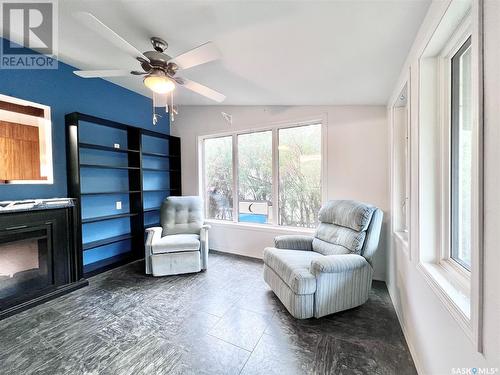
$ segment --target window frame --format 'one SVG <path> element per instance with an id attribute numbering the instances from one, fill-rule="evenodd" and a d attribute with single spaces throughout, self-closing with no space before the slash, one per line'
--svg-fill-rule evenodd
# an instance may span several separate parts
<path id="1" fill-rule="evenodd" d="M 204 209 L 205 217 L 208 217 L 209 205 L 209 201 L 206 197 L 206 172 L 204 168 L 201 172 L 202 173 L 201 180 L 203 181 L 203 185 L 200 191 L 203 192 Z M 234 180 L 234 141 L 235 140 L 231 139 L 232 153 L 231 164 L 232 162 L 232 176 Z M 205 162 L 205 142 L 200 143 L 201 151 L 201 155 L 203 159 L 203 166 Z M 234 207 L 232 207 L 232 216 L 233 220 L 213 219 L 208 220 L 215 220 L 219 222 L 233 222 L 234 218 Z M 209 139 L 229 138 L 228 134 L 222 136 L 212 137 Z M 235 193 L 234 190 L 234 181 L 232 185 L 233 193 L 233 198 Z M 233 201 L 234 203 L 234 198 Z"/>
<path id="2" fill-rule="evenodd" d="M 392 161 L 391 166 L 392 170 L 391 175 L 391 195 L 393 210 L 396 216 L 392 221 L 392 232 L 400 241 L 409 259 L 411 259 L 409 246 L 411 233 L 411 181 L 412 170 L 411 163 L 412 154 L 411 115 L 411 71 L 409 70 L 406 78 L 399 88 L 399 94 L 390 107 L 391 125 L 391 159 Z M 397 178 L 396 169 L 401 162 L 396 156 L 395 133 L 402 130 L 395 127 L 400 124 L 396 124 L 396 109 L 401 107 L 397 105 L 404 90 L 406 93 L 406 126 L 404 130 L 406 136 L 402 151 L 406 150 L 406 155 L 398 155 L 404 157 L 405 178 L 403 182 L 404 186 L 396 187 L 401 181 Z M 405 197 L 405 208 L 404 217 L 402 212 L 403 208 L 401 200 L 401 192 Z M 402 225 L 404 221 L 406 226 Z"/>
<path id="3" fill-rule="evenodd" d="M 444 47 L 438 58 L 438 75 L 440 94 L 440 101 L 438 109 L 441 119 L 441 161 L 442 178 L 441 183 L 442 207 L 441 234 L 441 249 L 437 257 L 438 263 L 446 272 L 450 281 L 454 284 L 466 294 L 470 296 L 470 290 L 471 270 L 468 270 L 452 258 L 452 199 L 452 171 L 454 164 L 452 150 L 452 129 L 453 125 L 452 112 L 452 59 L 468 40 L 472 40 L 471 18 L 468 14 Z"/>
<path id="4" fill-rule="evenodd" d="M 242 135 L 253 134 L 258 133 L 271 132 L 271 145 L 272 185 L 272 196 L 271 200 L 272 204 L 272 221 L 269 223 L 254 223 L 257 225 L 262 225 L 267 226 L 272 225 L 276 225 L 275 219 L 276 217 L 275 207 L 277 207 L 277 202 L 274 193 L 275 184 L 274 161 L 275 156 L 274 141 L 275 137 L 273 129 L 261 129 L 248 132 L 239 132 L 232 135 L 233 143 L 233 189 L 237 189 L 233 195 L 233 201 L 237 206 L 233 208 L 233 222 L 238 223 L 249 223 L 247 222 L 239 222 L 239 205 L 240 201 L 239 192 L 239 171 L 238 137 Z"/>
<path id="5" fill-rule="evenodd" d="M 198 136 L 198 149 L 199 155 L 198 159 L 199 165 L 198 172 L 199 176 L 198 193 L 206 201 L 205 183 L 205 170 L 204 141 L 208 139 L 232 136 L 233 166 L 233 220 L 206 219 L 211 223 L 236 225 L 251 228 L 262 228 L 283 229 L 304 232 L 313 232 L 315 228 L 300 227 L 279 225 L 278 211 L 279 199 L 279 154 L 278 150 L 279 142 L 278 131 L 281 129 L 293 128 L 317 124 L 321 126 L 321 196 L 321 204 L 327 201 L 327 115 L 322 115 L 294 120 L 270 123 L 254 126 L 250 128 L 206 135 Z M 272 165 L 273 169 L 272 178 L 272 211 L 273 217 L 271 223 L 251 223 L 238 221 L 239 195 L 238 150 L 238 135 L 255 133 L 269 131 L 272 131 Z M 205 203 L 205 215 L 207 212 L 207 208 Z"/>
<path id="6" fill-rule="evenodd" d="M 470 35 L 449 60 L 450 68 L 450 125 L 450 179 L 450 242 L 448 258 L 453 261 L 465 269 L 467 274 L 470 274 L 471 267 L 461 260 L 453 256 L 454 249 L 459 239 L 459 230 L 455 224 L 455 220 L 458 215 L 459 198 L 457 193 L 455 192 L 459 184 L 457 179 L 460 175 L 458 174 L 459 162 L 458 160 L 460 155 L 457 145 L 459 141 L 459 116 L 460 106 L 455 102 L 460 99 L 459 90 L 459 77 L 454 77 L 454 70 L 458 67 L 454 65 L 454 59 L 458 54 L 462 54 L 466 51 L 472 48 L 471 43 L 472 36 Z"/>
<path id="7" fill-rule="evenodd" d="M 418 79 L 417 92 L 417 127 L 415 136 L 418 146 L 416 150 L 417 172 L 418 182 L 415 186 L 415 195 L 416 205 L 414 239 L 417 269 L 454 320 L 475 346 L 478 352 L 482 352 L 483 271 L 484 267 L 483 252 L 483 116 L 482 112 L 483 94 L 482 14 L 483 8 L 480 2 L 462 2 L 453 0 L 420 52 L 415 67 Z M 467 274 L 455 261 L 450 261 L 448 255 L 450 237 L 447 230 L 450 224 L 449 175 L 449 125 L 449 81 L 443 80 L 446 75 L 446 58 L 452 57 L 470 35 L 471 36 L 472 60 L 471 64 L 472 86 L 472 181 L 471 272 Z M 429 154 L 441 163 L 434 163 L 424 179 L 424 168 L 429 167 Z M 434 143 L 429 142 L 432 134 Z M 432 148 L 427 151 L 424 145 Z"/>

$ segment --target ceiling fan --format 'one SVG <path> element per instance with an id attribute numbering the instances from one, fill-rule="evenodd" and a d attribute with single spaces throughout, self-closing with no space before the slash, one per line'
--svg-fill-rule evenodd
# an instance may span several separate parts
<path id="1" fill-rule="evenodd" d="M 224 95 L 208 87 L 188 79 L 176 75 L 179 70 L 185 70 L 220 58 L 220 53 L 214 43 L 210 42 L 201 45 L 174 58 L 164 53 L 169 44 L 161 38 L 155 36 L 150 39 L 153 49 L 142 53 L 136 48 L 92 14 L 87 12 L 81 12 L 76 15 L 84 24 L 104 37 L 138 61 L 142 70 L 86 70 L 74 71 L 75 74 L 83 78 L 100 78 L 126 76 L 144 76 L 143 84 L 153 92 L 153 102 L 155 98 L 155 94 L 164 95 L 170 94 L 170 111 L 168 103 L 165 110 L 170 113 L 172 121 L 174 112 L 173 103 L 173 92 L 177 85 L 185 88 L 217 102 L 221 102 L 225 99 Z M 153 124 L 158 120 L 153 112 Z"/>

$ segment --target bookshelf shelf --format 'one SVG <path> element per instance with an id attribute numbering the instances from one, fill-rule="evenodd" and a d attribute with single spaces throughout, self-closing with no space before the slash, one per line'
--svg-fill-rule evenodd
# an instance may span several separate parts
<path id="1" fill-rule="evenodd" d="M 175 155 L 165 154 L 153 152 L 143 152 L 142 154 L 145 156 L 159 157 L 162 158 L 178 158 L 181 156 L 179 155 Z"/>
<path id="2" fill-rule="evenodd" d="M 122 218 L 132 217 L 138 215 L 135 213 L 126 213 L 122 214 L 118 214 L 102 216 L 98 216 L 89 218 L 82 219 L 82 224 L 93 223 L 103 221 L 112 220 Z"/>
<path id="3" fill-rule="evenodd" d="M 145 207 L 144 212 L 151 212 L 160 211 L 160 207 L 161 208 L 159 205 L 158 207 L 154 207 L 146 208 Z"/>
<path id="4" fill-rule="evenodd" d="M 130 152 L 139 153 L 140 151 L 138 150 L 118 148 L 103 145 L 86 143 L 80 143 L 79 146 L 80 148 L 91 149 L 113 152 L 126 153 Z"/>
<path id="5" fill-rule="evenodd" d="M 131 191 L 127 190 L 124 190 L 120 191 L 112 191 L 102 192 L 104 191 L 96 192 L 83 192 L 79 193 L 83 196 L 88 195 L 108 195 L 127 194 L 134 194 L 141 193 L 141 191 L 139 190 L 133 190 Z"/>
<path id="6" fill-rule="evenodd" d="M 83 243 L 83 250 L 87 250 L 92 249 L 99 247 L 126 240 L 134 238 L 132 234 L 125 234 L 123 235 L 115 236 L 111 237 L 86 243 Z"/>
<path id="7" fill-rule="evenodd" d="M 81 162 L 80 167 L 93 168 L 113 169 L 135 170 L 139 170 L 141 168 L 137 167 L 119 166 L 106 165 L 98 164 L 94 164 L 82 163 Z"/>

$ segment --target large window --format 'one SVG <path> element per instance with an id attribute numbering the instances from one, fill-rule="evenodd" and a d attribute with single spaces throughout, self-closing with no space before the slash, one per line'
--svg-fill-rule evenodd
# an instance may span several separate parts
<path id="1" fill-rule="evenodd" d="M 482 80 L 481 69 L 482 63 L 481 32 L 480 28 L 482 11 L 478 3 L 454 0 L 450 4 L 441 21 L 430 37 L 418 59 L 418 84 L 412 92 L 418 94 L 418 107 L 417 152 L 418 169 L 415 178 L 418 182 L 417 189 L 417 207 L 418 232 L 414 233 L 418 239 L 418 246 L 411 248 L 419 258 L 418 267 L 433 290 L 451 315 L 473 341 L 480 346 L 481 312 L 482 246 L 483 241 L 482 172 L 483 167 L 482 148 L 483 129 L 482 118 Z"/>
<path id="2" fill-rule="evenodd" d="M 321 124 L 282 129 L 279 130 L 279 224 L 287 226 L 316 227 L 318 213 L 321 203 Z"/>
<path id="3" fill-rule="evenodd" d="M 465 42 L 451 59 L 451 191 L 451 258 L 470 271 L 471 263 L 471 223 L 472 209 L 471 202 L 472 180 L 472 129 L 471 54 L 471 42 L 470 38 Z"/>
<path id="4" fill-rule="evenodd" d="M 313 228 L 316 226 L 318 212 L 321 205 L 322 147 L 322 127 L 319 122 L 294 126 L 280 127 L 253 132 L 237 133 L 228 136 L 203 139 L 203 181 L 208 218 L 229 221 Z"/>
<path id="5" fill-rule="evenodd" d="M 207 217 L 211 219 L 228 220 L 233 220 L 233 175 L 232 136 L 208 139 L 204 142 L 205 184 L 206 205 Z"/>

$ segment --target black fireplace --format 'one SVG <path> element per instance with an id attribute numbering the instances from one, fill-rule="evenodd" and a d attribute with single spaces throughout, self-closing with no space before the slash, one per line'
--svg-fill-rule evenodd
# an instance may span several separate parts
<path id="1" fill-rule="evenodd" d="M 82 277 L 81 257 L 76 252 L 77 247 L 74 228 L 76 210 L 72 199 L 60 199 L 60 200 L 24 201 L 19 203 L 13 202 L 0 202 L 0 319 L 70 291 L 88 284 Z"/>

